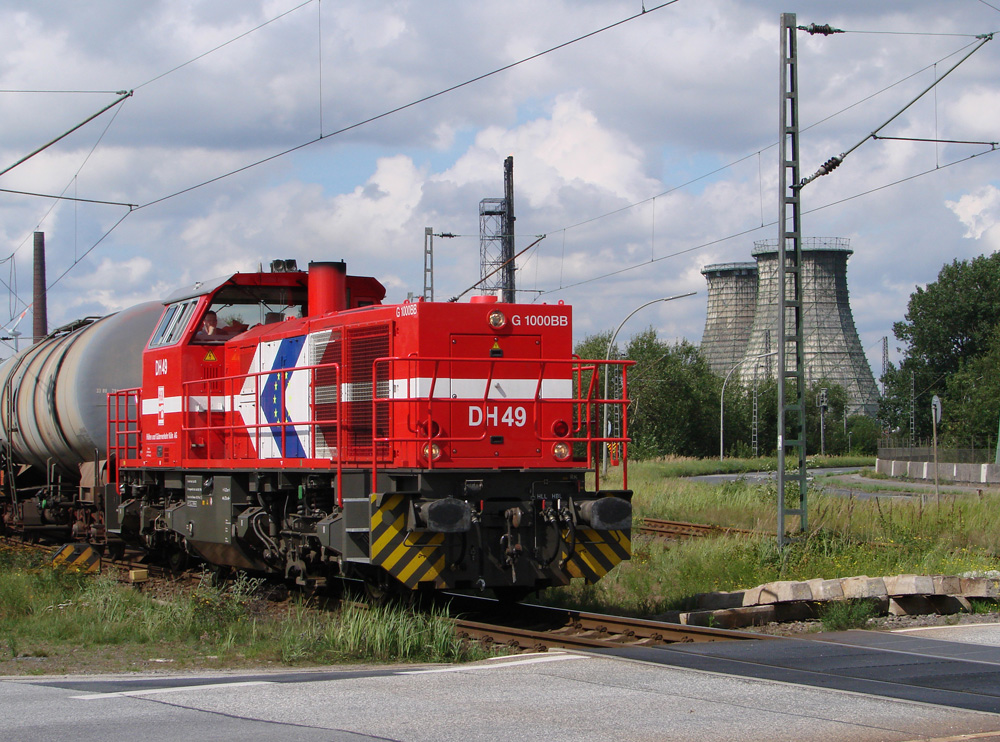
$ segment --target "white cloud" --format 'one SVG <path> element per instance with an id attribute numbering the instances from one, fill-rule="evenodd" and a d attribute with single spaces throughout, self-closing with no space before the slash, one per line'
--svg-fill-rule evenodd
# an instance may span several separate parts
<path id="1" fill-rule="evenodd" d="M 50 312 L 54 323 L 113 308 L 194 280 L 280 258 L 346 259 L 352 272 L 377 275 L 396 301 L 420 289 L 424 226 L 463 235 L 435 244 L 438 298 L 462 291 L 478 278 L 478 202 L 502 194 L 502 160 L 514 154 L 518 249 L 542 232 L 549 235 L 520 265 L 519 286 L 547 293 L 521 295 L 524 300 L 574 302 L 578 333 L 608 329 L 644 300 L 694 289 L 702 295 L 643 313 L 635 322 L 698 341 L 705 320 L 703 264 L 749 260 L 754 239 L 775 238 L 777 189 L 778 20 L 787 3 L 705 0 L 669 6 L 572 46 L 217 182 L 133 213 L 54 288 Z M 380 4 L 347 0 L 310 4 L 137 90 L 86 160 L 111 118 L 110 112 L 4 177 L 1 187 L 143 204 L 309 141 L 322 130 L 327 134 L 634 14 L 638 3 L 512 0 L 503 7 L 444 0 Z M 1000 248 L 996 154 L 934 170 L 974 152 L 968 145 L 868 141 L 834 173 L 803 190 L 804 226 L 809 235 L 850 236 L 856 252 L 848 272 L 855 319 L 863 337 L 889 334 L 913 286 L 933 280 L 942 263 Z M 299 0 L 152 0 L 146 3 L 53 1 L 0 9 L 0 88 L 116 90 L 139 85 L 293 8 Z M 851 34 L 799 38 L 803 173 L 857 142 L 934 78 L 934 65 L 968 42 L 952 37 Z M 1000 112 L 999 50 L 990 43 L 893 124 L 891 135 L 994 140 Z M 122 216 L 122 207 L 74 204 L 0 193 L 0 235 L 14 256 L 19 291 L 30 285 L 26 246 L 36 226 L 48 233 L 50 277 L 65 271 Z M 971 34 L 993 30 L 997 13 L 985 5 L 910 0 L 903 10 L 890 3 L 802 1 L 799 22 L 828 22 L 849 30 L 938 31 Z M 0 158 L 8 164 L 114 99 L 112 95 L 0 94 L 5 129 Z M 885 189 L 926 169 L 932 174 Z"/>
<path id="2" fill-rule="evenodd" d="M 995 227 L 1000 219 L 1000 190 L 991 184 L 963 196 L 956 201 L 945 201 L 946 205 L 959 219 L 966 228 L 965 237 L 978 240 Z"/>

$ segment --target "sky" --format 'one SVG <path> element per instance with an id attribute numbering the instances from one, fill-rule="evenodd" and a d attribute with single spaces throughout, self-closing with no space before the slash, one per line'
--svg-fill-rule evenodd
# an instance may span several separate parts
<path id="1" fill-rule="evenodd" d="M 750 261 L 754 240 L 777 239 L 780 15 L 795 12 L 798 25 L 828 23 L 846 33 L 827 36 L 798 33 L 802 175 L 862 141 L 837 170 L 802 189 L 803 235 L 850 238 L 849 284 L 854 320 L 876 376 L 880 373 L 882 337 L 888 335 L 891 360 L 900 358 L 891 324 L 904 318 L 910 293 L 935 279 L 942 265 L 1000 249 L 1000 152 L 989 143 L 1000 140 L 1000 38 L 987 43 L 878 133 L 895 139 L 865 140 L 1000 26 L 1000 0 L 677 1 L 633 0 L 513 0 L 503 3 L 330 0 L 96 0 L 0 4 L 0 170 L 9 166 L 132 91 L 132 95 L 0 178 L 0 288 L 9 298 L 0 315 L 7 332 L 31 300 L 32 233 L 46 232 L 49 327 L 165 297 L 178 287 L 282 259 L 347 261 L 350 274 L 375 276 L 386 285 L 390 303 L 423 293 L 424 228 L 459 236 L 434 239 L 435 300 L 451 299 L 480 280 L 479 201 L 503 196 L 503 159 L 513 155 L 517 251 L 545 237 L 517 260 L 519 301 L 573 304 L 576 340 L 614 328 L 644 301 L 695 291 L 697 295 L 644 308 L 622 328 L 621 340 L 652 326 L 665 341 L 701 341 L 707 302 L 705 264 Z M 30 313 L 18 328 L 30 335 Z M 88 200 L 61 200 L 13 191 Z"/>

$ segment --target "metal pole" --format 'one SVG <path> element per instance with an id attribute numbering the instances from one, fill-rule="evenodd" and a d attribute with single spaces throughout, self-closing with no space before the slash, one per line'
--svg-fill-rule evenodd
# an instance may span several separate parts
<path id="1" fill-rule="evenodd" d="M 432 227 L 425 227 L 425 234 L 424 257 L 424 280 L 423 297 L 425 301 L 433 302 L 434 298 L 433 265 L 433 231 Z"/>
<path id="2" fill-rule="evenodd" d="M 501 280 L 502 294 L 501 301 L 507 303 L 514 303 L 516 299 L 515 281 L 516 277 L 514 260 L 515 250 L 515 222 L 513 198 L 513 156 L 508 156 L 504 163 L 504 185 L 505 189 L 504 202 L 504 213 L 502 221 L 502 229 L 503 233 L 501 241 L 502 246 L 501 261 L 504 267 Z"/>
<path id="3" fill-rule="evenodd" d="M 936 428 L 937 422 L 936 417 L 932 412 L 933 445 L 934 460 L 935 494 L 936 504 L 940 504 L 939 488 L 938 469 L 937 441 Z"/>
<path id="4" fill-rule="evenodd" d="M 786 544 L 785 519 L 786 515 L 799 516 L 799 531 L 807 530 L 807 495 L 804 354 L 804 339 L 802 330 L 801 271 L 801 214 L 799 170 L 799 133 L 796 22 L 795 13 L 781 14 L 780 118 L 779 203 L 778 237 L 778 391 L 777 438 L 778 455 L 777 488 L 778 492 L 777 535 L 779 550 Z M 786 477 L 785 470 L 786 448 L 798 449 L 798 508 L 786 508 Z M 796 413 L 797 438 L 789 439 L 786 426 L 787 413 Z M 793 403 L 786 404 L 786 378 L 793 378 L 796 385 Z M 794 369 L 789 371 L 786 364 L 786 346 L 789 342 L 794 348 Z M 787 314 L 790 309 L 791 328 L 786 321 Z M 788 241 L 792 242 L 793 250 L 788 252 Z"/>
<path id="5" fill-rule="evenodd" d="M 609 437 L 608 390 L 609 363 L 611 351 L 618 333 L 629 319 L 641 310 L 646 307 L 659 302 L 665 302 L 694 295 L 698 292 L 689 292 L 684 294 L 652 300 L 641 305 L 628 314 L 622 321 L 611 336 L 606 353 L 604 373 L 603 404 L 603 429 L 604 437 Z M 602 462 L 602 476 L 606 476 L 608 465 L 608 456 L 607 441 L 602 444 L 603 449 Z"/>
<path id="6" fill-rule="evenodd" d="M 780 99 L 779 196 L 777 329 L 778 333 L 777 354 L 777 464 L 776 479 L 778 503 L 777 512 L 777 536 L 779 550 L 783 548 L 785 540 L 785 503 L 784 499 L 785 479 L 785 386 L 786 356 L 785 339 L 786 333 L 785 312 L 786 222 L 787 218 L 786 207 L 788 188 L 788 113 L 789 59 L 796 35 L 794 14 L 782 14 L 780 52 L 781 57 L 780 88 Z M 792 184 L 797 180 L 793 174 Z"/>
<path id="7" fill-rule="evenodd" d="M 720 463 L 724 458 L 724 398 L 725 388 L 731 375 L 740 365 L 749 360 L 758 360 L 762 358 L 774 355 L 778 351 L 746 357 L 732 367 L 725 377 L 720 396 L 720 429 L 719 433 L 720 443 Z"/>
<path id="8" fill-rule="evenodd" d="M 821 456 L 825 456 L 825 406 L 821 406 Z"/>

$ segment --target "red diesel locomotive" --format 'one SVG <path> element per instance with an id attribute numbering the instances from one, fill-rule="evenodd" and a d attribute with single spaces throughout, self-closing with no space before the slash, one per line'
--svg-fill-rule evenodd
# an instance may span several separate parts
<path id="1" fill-rule="evenodd" d="M 625 431 L 614 439 L 599 433 L 606 406 L 625 419 L 626 394 L 603 400 L 597 383 L 602 362 L 574 358 L 570 306 L 504 304 L 487 295 L 465 303 L 412 302 L 383 306 L 385 289 L 375 278 L 348 276 L 343 263 L 312 263 L 302 272 L 290 261 L 274 261 L 271 272 L 240 273 L 179 292 L 167 301 L 151 329 L 148 304 L 130 311 L 141 316 L 142 349 L 131 351 L 104 320 L 60 333 L 0 367 L 0 421 L 6 452 L 4 521 L 12 528 L 47 530 L 61 528 L 143 547 L 177 566 L 193 555 L 217 566 L 281 575 L 307 585 L 340 576 L 361 578 L 380 589 L 490 589 L 508 599 L 579 577 L 593 582 L 630 555 L 631 491 L 601 489 L 594 457 L 608 441 L 626 445 Z M 72 368 L 77 384 L 83 361 L 73 361 L 74 334 L 95 336 L 91 374 L 123 374 L 130 355 L 141 352 L 141 384 L 111 379 L 96 388 L 106 437 L 79 423 L 64 431 L 60 422 L 39 424 L 30 417 L 86 417 L 59 405 L 60 368 Z M 31 428 L 57 428 L 60 436 L 29 434 Z"/>

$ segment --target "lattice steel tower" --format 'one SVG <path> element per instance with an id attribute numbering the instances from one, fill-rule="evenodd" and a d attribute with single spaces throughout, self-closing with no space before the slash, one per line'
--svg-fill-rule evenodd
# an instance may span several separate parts
<path id="1" fill-rule="evenodd" d="M 483 293 L 499 293 L 501 301 L 511 303 L 515 301 L 514 227 L 513 196 L 513 157 L 509 156 L 504 163 L 505 198 L 483 198 L 480 203 L 480 233 L 481 279 L 480 287 Z"/>

